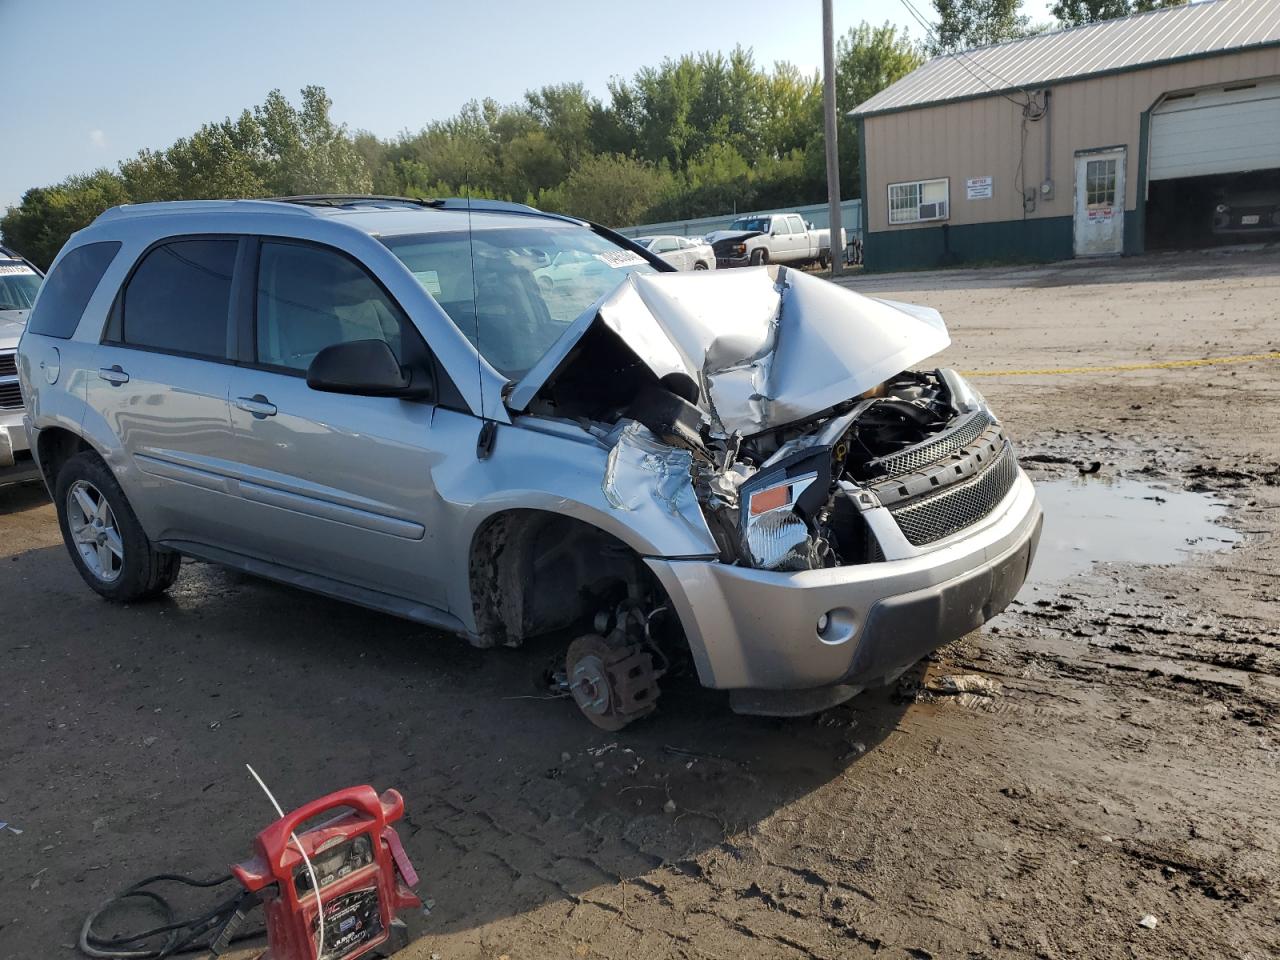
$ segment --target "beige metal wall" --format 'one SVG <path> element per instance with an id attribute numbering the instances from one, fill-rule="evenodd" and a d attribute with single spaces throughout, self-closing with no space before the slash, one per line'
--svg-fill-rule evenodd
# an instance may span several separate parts
<path id="1" fill-rule="evenodd" d="M 1019 170 L 1022 107 L 996 94 L 990 97 L 866 118 L 864 127 L 867 174 L 865 230 L 897 230 L 1022 219 L 1021 185 L 1038 186 L 1044 177 L 1044 121 L 1027 123 L 1021 174 Z M 1236 81 L 1280 76 L 1280 47 L 1224 55 L 1052 86 L 1051 100 L 1053 201 L 1039 200 L 1029 217 L 1056 217 L 1072 215 L 1074 153 L 1079 150 L 1120 145 L 1127 146 L 1126 210 L 1136 206 L 1140 117 L 1162 94 Z M 950 177 L 950 220 L 889 226 L 887 216 L 888 183 Z M 966 178 L 993 176 L 993 197 L 985 200 L 966 200 Z"/>

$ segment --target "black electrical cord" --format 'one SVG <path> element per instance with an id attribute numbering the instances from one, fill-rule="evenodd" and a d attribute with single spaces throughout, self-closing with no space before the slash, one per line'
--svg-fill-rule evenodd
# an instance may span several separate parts
<path id="1" fill-rule="evenodd" d="M 221 886 L 234 880 L 230 874 L 209 880 L 198 880 L 178 874 L 157 874 L 137 882 L 119 894 L 105 901 L 87 916 L 81 929 L 78 947 L 86 956 L 111 960 L 161 960 L 181 954 L 210 949 L 216 940 L 221 948 L 230 943 L 261 936 L 262 930 L 234 933 L 233 923 L 238 926 L 246 912 L 259 902 L 257 895 L 242 891 L 224 900 L 207 913 L 193 918 L 177 919 L 173 907 L 164 896 L 146 888 L 158 882 L 173 882 L 199 888 L 211 888 Z M 93 926 L 105 913 L 131 899 L 150 900 L 163 915 L 163 924 L 139 933 L 107 937 L 94 933 Z M 153 943 L 163 936 L 163 943 Z"/>

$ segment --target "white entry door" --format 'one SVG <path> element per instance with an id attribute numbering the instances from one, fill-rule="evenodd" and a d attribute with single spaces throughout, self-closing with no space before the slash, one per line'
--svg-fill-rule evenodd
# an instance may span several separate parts
<path id="1" fill-rule="evenodd" d="M 1125 148 L 1118 148 L 1113 150 L 1089 152 L 1075 156 L 1074 251 L 1077 257 L 1108 255 L 1123 253 L 1125 192 Z"/>

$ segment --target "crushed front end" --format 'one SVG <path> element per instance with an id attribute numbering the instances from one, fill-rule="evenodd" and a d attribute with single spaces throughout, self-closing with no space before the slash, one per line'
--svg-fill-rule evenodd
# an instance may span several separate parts
<path id="1" fill-rule="evenodd" d="M 895 678 L 927 654 L 978 627 L 1009 604 L 1025 580 L 1041 529 L 1040 507 L 1002 426 L 981 396 L 954 370 L 911 368 L 950 343 L 942 319 L 931 309 L 867 298 L 795 270 L 755 268 L 698 278 L 685 276 L 633 277 L 612 294 L 534 382 L 518 385 L 512 396 L 530 396 L 529 412 L 587 421 L 611 451 L 602 487 L 609 504 L 621 512 L 651 502 L 673 523 L 706 523 L 719 557 L 645 557 L 678 617 L 703 686 L 731 691 L 735 710 L 778 715 L 812 713 Z"/>

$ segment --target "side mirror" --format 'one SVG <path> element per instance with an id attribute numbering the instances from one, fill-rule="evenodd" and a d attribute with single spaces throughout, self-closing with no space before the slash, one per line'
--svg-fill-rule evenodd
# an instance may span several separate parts
<path id="1" fill-rule="evenodd" d="M 414 371 L 401 366 L 387 343 L 379 338 L 333 344 L 321 350 L 309 365 L 306 377 L 308 386 L 318 391 L 355 395 L 394 397 L 417 399 L 430 397 L 433 391 L 429 373 Z"/>

